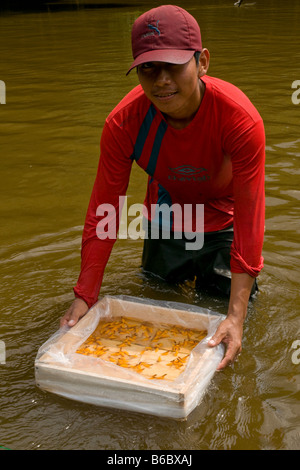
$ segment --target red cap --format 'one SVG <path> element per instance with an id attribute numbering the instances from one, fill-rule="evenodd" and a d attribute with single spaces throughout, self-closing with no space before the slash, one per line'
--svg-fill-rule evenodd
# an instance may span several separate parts
<path id="1" fill-rule="evenodd" d="M 189 61 L 196 51 L 201 51 L 202 47 L 200 28 L 195 18 L 185 10 L 177 6 L 171 5 L 165 5 L 152 9 L 146 12 L 135 20 L 132 30 L 132 50 L 134 61 L 128 70 L 127 74 L 135 67 L 143 63 L 157 61 L 178 64 L 183 64 Z"/>

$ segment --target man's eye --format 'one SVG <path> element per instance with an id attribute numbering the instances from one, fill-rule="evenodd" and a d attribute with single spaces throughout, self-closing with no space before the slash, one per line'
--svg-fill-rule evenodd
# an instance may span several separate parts
<path id="1" fill-rule="evenodd" d="M 149 63 L 144 63 L 140 65 L 140 67 L 142 70 L 146 70 L 153 69 L 154 65 L 152 62 L 147 62 Z"/>

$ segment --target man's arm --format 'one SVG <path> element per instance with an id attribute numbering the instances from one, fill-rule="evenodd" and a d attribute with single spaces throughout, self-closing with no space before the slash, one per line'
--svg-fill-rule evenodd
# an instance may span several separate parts
<path id="1" fill-rule="evenodd" d="M 119 204 L 119 196 L 125 196 L 128 185 L 132 162 L 128 155 L 132 154 L 132 147 L 127 144 L 121 130 L 117 136 L 117 132 L 112 132 L 107 122 L 103 129 L 101 139 L 101 154 L 97 173 L 88 208 L 82 238 L 81 261 L 80 274 L 76 285 L 73 289 L 76 297 L 60 321 L 60 325 L 74 326 L 82 316 L 86 314 L 89 308 L 97 301 L 105 268 L 109 259 L 111 251 L 115 242 L 119 226 L 119 214 L 122 209 Z M 110 235 L 107 231 L 105 223 L 99 227 L 100 220 L 107 220 L 109 215 L 110 228 L 115 228 Z M 105 209 L 98 214 L 98 210 L 102 204 Z M 107 212 L 106 207 L 110 207 L 110 216 Z"/>
<path id="2" fill-rule="evenodd" d="M 254 125 L 243 130 L 238 127 L 238 132 L 233 132 L 227 143 L 228 147 L 227 152 L 232 156 L 234 201 L 234 239 L 231 248 L 231 292 L 227 316 L 220 325 L 209 344 L 213 347 L 223 341 L 226 347 L 226 352 L 225 356 L 219 365 L 217 370 L 222 370 L 236 359 L 242 348 L 243 325 L 247 314 L 248 303 L 254 280 L 261 270 L 263 266 L 262 250 L 264 234 L 264 211 L 265 207 L 264 190 L 265 136 L 263 122 L 259 119 Z"/>
<path id="3" fill-rule="evenodd" d="M 216 370 L 221 370 L 234 361 L 240 353 L 242 349 L 243 326 L 247 313 L 247 307 L 254 279 L 254 278 L 246 273 L 232 273 L 231 286 L 231 291 L 227 316 L 225 320 L 220 324 L 216 332 L 209 342 L 208 344 L 213 347 L 223 342 L 226 346 L 226 354 Z"/>

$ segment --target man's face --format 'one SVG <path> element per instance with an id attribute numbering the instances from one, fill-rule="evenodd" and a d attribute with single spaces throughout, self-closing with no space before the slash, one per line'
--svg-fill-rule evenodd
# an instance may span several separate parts
<path id="1" fill-rule="evenodd" d="M 199 66 L 197 65 L 194 56 L 190 61 L 184 64 L 180 65 L 163 62 L 150 62 L 142 64 L 138 68 L 138 77 L 141 85 L 146 95 L 153 104 L 172 122 L 189 122 L 197 111 L 200 104 L 201 98 L 199 79 Z"/>

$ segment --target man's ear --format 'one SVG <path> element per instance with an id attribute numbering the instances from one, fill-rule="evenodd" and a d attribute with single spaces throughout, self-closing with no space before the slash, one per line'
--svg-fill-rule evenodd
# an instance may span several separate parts
<path id="1" fill-rule="evenodd" d="M 203 48 L 205 49 L 202 49 L 199 60 L 199 69 L 198 76 L 199 78 L 205 75 L 206 75 L 207 72 L 209 67 L 210 58 L 210 54 L 208 50 L 209 49 Z"/>

